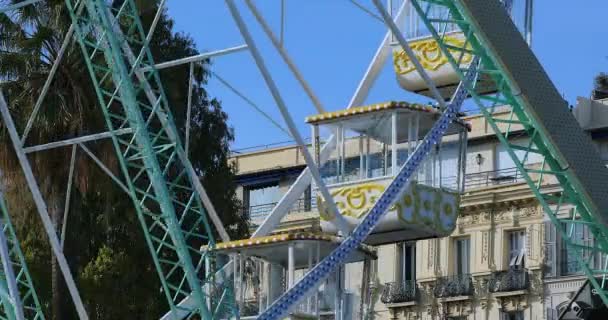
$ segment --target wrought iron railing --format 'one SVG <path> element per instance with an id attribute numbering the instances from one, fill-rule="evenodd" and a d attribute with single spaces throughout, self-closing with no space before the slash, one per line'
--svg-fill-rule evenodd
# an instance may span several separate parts
<path id="1" fill-rule="evenodd" d="M 270 203 L 253 206 L 245 207 L 241 208 L 243 214 L 247 214 L 250 219 L 257 219 L 262 218 L 269 214 L 277 204 L 276 202 L 274 203 Z M 316 201 L 311 201 L 311 199 L 306 199 L 302 198 L 297 200 L 292 206 L 288 213 L 307 212 L 316 209 Z"/>
<path id="2" fill-rule="evenodd" d="M 512 268 L 511 270 L 494 272 L 489 282 L 489 291 L 493 293 L 498 292 L 506 292 L 524 290 L 529 287 L 529 278 L 527 270 L 523 269 L 516 270 Z"/>
<path id="3" fill-rule="evenodd" d="M 384 284 L 384 286 L 381 297 L 381 301 L 386 304 L 390 304 L 408 302 L 416 300 L 417 290 L 417 285 L 415 280 L 408 280 L 410 281 L 397 282 L 393 282 Z"/>
<path id="4" fill-rule="evenodd" d="M 460 296 L 469 296 L 474 294 L 474 288 L 472 278 L 470 274 L 460 274 L 462 275 L 457 275 L 439 278 L 437 280 L 435 288 L 433 293 L 436 298 L 442 298 Z"/>
<path id="5" fill-rule="evenodd" d="M 240 312 L 240 316 L 243 317 L 255 317 L 259 315 L 259 301 L 257 300 L 250 300 L 252 301 L 247 301 L 243 302 Z"/>
<path id="6" fill-rule="evenodd" d="M 465 174 L 465 189 L 469 189 L 485 187 L 498 185 L 515 183 L 524 181 L 522 175 L 517 168 L 507 168 L 504 169 L 474 173 Z"/>

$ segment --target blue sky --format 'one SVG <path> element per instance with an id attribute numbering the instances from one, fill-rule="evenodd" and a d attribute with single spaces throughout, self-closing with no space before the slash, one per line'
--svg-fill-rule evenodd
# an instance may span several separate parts
<path id="1" fill-rule="evenodd" d="M 285 47 L 327 110 L 336 110 L 345 108 L 386 30 L 382 24 L 354 6 L 347 0 L 286 0 Z M 593 78 L 600 71 L 608 72 L 608 30 L 603 24 L 608 7 L 608 1 L 602 0 L 577 1 L 577 5 L 567 5 L 567 1 L 535 0 L 533 50 L 557 87 L 572 105 L 578 96 L 589 96 Z M 175 20 L 175 28 L 192 36 L 200 51 L 212 51 L 244 43 L 223 1 L 217 0 L 196 1 L 170 0 L 168 4 L 169 13 Z M 290 140 L 288 136 L 271 124 L 216 80 L 211 79 L 208 88 L 209 93 L 221 100 L 236 134 L 233 149 Z M 304 117 L 315 113 L 314 107 L 285 66 L 242 1 L 237 0 L 241 12 L 251 31 L 302 135 L 308 137 L 311 130 L 304 123 Z M 214 59 L 212 69 L 240 90 L 281 124 L 283 120 L 249 52 L 245 51 Z M 398 87 L 391 67 L 387 64 L 366 102 L 371 103 L 393 100 L 428 102 L 426 98 L 407 93 Z M 278 35 L 280 11 L 279 0 L 256 1 L 260 10 Z M 371 0 L 358 1 L 373 10 Z"/>

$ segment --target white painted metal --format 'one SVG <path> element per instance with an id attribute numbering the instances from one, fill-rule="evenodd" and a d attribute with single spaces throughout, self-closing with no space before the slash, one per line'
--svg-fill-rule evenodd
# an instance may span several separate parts
<path id="1" fill-rule="evenodd" d="M 393 176 L 397 174 L 399 167 L 398 169 L 397 158 L 398 160 L 397 153 L 397 127 L 398 123 L 397 118 L 397 112 L 393 111 L 391 115 L 391 164 L 392 168 L 391 173 Z"/>
<path id="2" fill-rule="evenodd" d="M 63 276 L 79 317 L 82 320 L 88 320 L 88 316 L 65 257 L 62 250 L 60 243 L 52 222 L 48 213 L 46 204 L 40 191 L 28 159 L 23 149 L 15 126 L 5 101 L 2 91 L 0 89 L 0 110 L 4 123 L 14 147 L 19 162 L 23 170 L 26 181 L 31 192 L 38 212 L 42 221 L 43 226 L 48 237 L 50 245 L 55 256 L 61 272 Z"/>
<path id="3" fill-rule="evenodd" d="M 67 48 L 72 39 L 75 28 L 73 23 L 68 30 L 65 37 L 63 42 L 57 54 L 57 56 L 52 66 L 46 79 L 41 92 L 35 104 L 32 112 L 26 124 L 21 140 L 21 145 L 24 145 L 28 135 L 33 125 L 35 119 L 42 105 L 43 100 L 45 98 L 58 67 L 61 62 Z"/>
<path id="4" fill-rule="evenodd" d="M 365 13 L 374 19 L 375 19 L 383 23 L 383 21 L 380 17 L 370 10 L 361 4 L 354 0 L 349 0 L 354 6 L 358 8 Z"/>
<path id="5" fill-rule="evenodd" d="M 359 149 L 359 179 L 363 179 L 366 178 L 366 173 L 365 169 L 364 156 L 363 142 L 364 136 L 360 135 L 358 139 Z"/>
<path id="6" fill-rule="evenodd" d="M 191 118 L 192 101 L 194 74 L 194 64 L 192 61 L 189 65 L 188 91 L 187 96 L 187 111 L 186 115 L 185 144 L 184 148 L 187 155 L 189 155 L 190 130 L 191 124 L 190 126 Z"/>
<path id="7" fill-rule="evenodd" d="M 322 179 L 318 168 L 315 164 L 312 157 L 291 116 L 280 93 L 265 64 L 262 57 L 247 28 L 233 0 L 227 0 L 225 1 L 238 28 L 251 53 L 254 60 L 258 68 L 286 123 L 289 130 L 300 148 L 306 163 L 322 195 L 329 210 L 332 210 L 335 217 L 333 221 L 336 225 L 345 235 L 350 233 L 350 229 L 348 224 L 337 208 L 333 199 Z"/>
<path id="8" fill-rule="evenodd" d="M 157 26 L 158 21 L 159 21 L 163 11 L 166 0 L 161 0 L 158 5 L 157 11 L 146 36 L 146 42 L 148 43 L 150 42 L 155 30 Z"/>
<path id="9" fill-rule="evenodd" d="M 535 0 L 526 0 L 525 5 L 525 24 L 524 28 L 525 32 L 525 38 L 527 43 L 531 48 L 532 42 L 533 19 L 533 1 Z"/>
<path id="10" fill-rule="evenodd" d="M 180 65 L 195 62 L 201 61 L 212 57 L 216 57 L 242 51 L 248 48 L 246 45 L 240 45 L 232 47 L 215 51 L 208 52 L 188 57 L 165 62 L 159 63 L 153 66 L 157 70 L 159 70 Z M 144 72 L 150 71 L 152 67 L 145 67 L 140 70 Z"/>
<path id="11" fill-rule="evenodd" d="M 104 172 L 105 173 L 116 183 L 118 184 L 118 185 L 125 193 L 130 194 L 129 190 L 125 184 L 117 177 L 114 175 L 110 169 L 106 167 L 100 159 L 92 153 L 92 151 L 87 148 L 84 144 L 78 144 L 78 145 Z"/>
<path id="12" fill-rule="evenodd" d="M 75 168 L 75 163 L 77 151 L 77 145 L 72 145 L 72 149 L 70 163 L 68 178 L 66 195 L 64 205 L 64 209 L 62 225 L 61 236 L 60 241 L 62 249 L 64 248 L 65 239 L 67 227 L 68 216 L 70 208 L 71 200 L 70 202 L 71 197 L 71 193 Z"/>
<path id="13" fill-rule="evenodd" d="M 249 98 L 240 91 L 233 86 L 225 79 L 215 72 L 211 71 L 211 74 L 221 83 L 236 95 L 242 99 L 276 127 L 285 133 L 288 137 L 292 138 L 290 132 L 282 126 L 276 121 L 260 107 Z"/>
<path id="14" fill-rule="evenodd" d="M 282 48 L 284 45 L 284 39 L 285 19 L 285 0 L 281 0 L 280 5 L 281 16 L 280 17 L 280 44 Z"/>
<path id="15" fill-rule="evenodd" d="M 289 189 L 283 196 L 273 210 L 266 218 L 253 234 L 252 237 L 260 237 L 269 234 L 280 222 L 283 217 L 311 184 L 312 178 L 309 168 L 306 168 L 299 176 Z M 391 53 L 390 43 L 391 39 L 391 34 L 389 30 L 384 36 L 364 74 L 348 104 L 348 108 L 354 107 L 363 103 Z M 319 152 L 319 158 L 317 162 L 321 164 L 325 163 L 334 149 L 336 144 L 336 136 L 332 135 Z M 179 312 L 175 314 L 168 312 L 160 320 L 181 319 L 187 316 L 188 312 Z M 395 16 L 396 23 L 400 24 L 405 17 L 405 11 L 406 5 L 403 3 Z M 232 270 L 232 260 L 221 271 L 222 275 L 229 276 Z M 187 308 L 188 305 L 192 304 L 192 297 L 188 296 L 178 306 Z M 369 139 L 367 141 L 368 158 L 366 162 L 366 172 L 369 168 Z M 320 262 L 319 250 L 319 248 L 317 248 L 316 263 Z M 315 306 L 318 304 L 319 298 L 318 293 L 315 297 Z M 277 38 L 269 34 L 270 40 Z M 247 48 L 244 44 L 240 50 Z M 188 63 L 188 62 L 179 62 L 179 64 Z M 318 314 L 318 308 L 314 311 Z M 170 67 L 170 65 L 163 67 Z"/>
<path id="16" fill-rule="evenodd" d="M 293 204 L 305 191 L 310 186 L 312 179 L 310 171 L 307 167 L 298 177 L 271 212 L 253 234 L 252 237 L 260 237 L 268 234 L 279 224 L 281 219 L 289 210 Z M 348 105 L 349 108 L 362 104 L 368 95 L 371 88 L 375 82 L 391 52 L 390 43 L 391 34 L 389 30 L 385 35 L 357 88 L 354 93 Z M 322 166 L 329 158 L 336 145 L 336 136 L 332 134 L 321 149 L 319 166 Z M 395 18 L 396 23 L 400 23 L 404 17 L 405 2 L 400 8 Z"/>
<path id="17" fill-rule="evenodd" d="M 268 37 L 270 38 L 271 42 L 289 68 L 308 96 L 319 113 L 325 112 L 325 109 L 318 98 L 293 61 L 282 44 L 283 44 L 282 37 L 279 41 L 274 34 L 266 21 L 257 9 L 251 0 L 245 0 L 245 2 L 252 13 Z"/>
<path id="18" fill-rule="evenodd" d="M 121 129 L 83 136 L 54 142 L 49 143 L 45 144 L 32 146 L 23 148 L 25 153 L 29 153 L 47 150 L 66 146 L 73 145 L 96 140 L 107 138 L 109 138 L 113 135 L 117 135 L 117 136 L 131 133 L 134 131 L 130 128 Z"/>
<path id="19" fill-rule="evenodd" d="M 288 268 L 287 272 L 288 276 L 288 288 L 290 288 L 294 285 L 295 281 L 295 249 L 294 244 L 295 243 L 291 242 L 288 245 Z"/>
<path id="20" fill-rule="evenodd" d="M 428 86 L 430 91 L 443 111 L 446 107 L 444 99 L 434 83 L 424 68 L 404 37 L 402 33 L 382 4 L 380 0 L 372 0 L 374 4 L 380 13 L 386 25 L 391 31 L 414 66 L 415 66 L 416 70 Z M 404 3 L 410 2 L 406 0 Z"/>

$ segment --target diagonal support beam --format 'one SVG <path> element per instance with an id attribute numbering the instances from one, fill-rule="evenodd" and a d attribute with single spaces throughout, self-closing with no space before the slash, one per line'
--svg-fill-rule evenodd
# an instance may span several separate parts
<path id="1" fill-rule="evenodd" d="M 443 96 L 441 95 L 434 82 L 430 77 L 409 45 L 403 34 L 399 29 L 386 10 L 380 0 L 372 0 L 383 19 L 386 25 L 395 37 L 406 54 L 415 67 L 417 71 L 428 87 L 443 111 L 446 107 Z M 403 2 L 408 2 L 407 0 Z"/>
<path id="2" fill-rule="evenodd" d="M 299 176 L 272 211 L 254 233 L 251 237 L 261 237 L 270 233 L 280 222 L 282 218 L 293 204 L 305 191 L 310 186 L 312 179 L 310 171 L 307 167 Z M 380 73 L 390 54 L 390 50 L 391 32 L 389 31 L 384 36 L 364 74 L 348 104 L 348 108 L 362 104 L 368 95 L 370 90 Z M 321 149 L 320 154 L 321 165 L 326 162 L 335 147 L 336 139 L 332 134 Z M 184 311 L 174 313 L 169 310 L 160 320 L 183 319 L 189 314 Z M 218 276 L 222 276 L 229 277 L 232 271 L 232 260 L 217 273 Z M 194 303 L 192 295 L 180 301 L 179 306 L 188 309 Z M 399 9 L 395 16 L 395 20 L 398 24 L 403 20 L 405 11 L 405 2 Z"/>
<path id="3" fill-rule="evenodd" d="M 79 317 L 82 320 L 89 320 L 88 316 L 65 257 L 62 250 L 58 237 L 48 212 L 46 204 L 43 198 L 29 162 L 21 144 L 16 128 L 5 101 L 2 91 L 0 89 L 0 113 L 4 122 L 18 159 L 23 171 L 29 188 L 32 193 L 36 207 L 42 221 L 44 229 L 47 234 L 53 252 L 56 258 Z"/>
<path id="4" fill-rule="evenodd" d="M 293 204 L 305 191 L 310 185 L 312 181 L 312 177 L 309 168 L 306 168 L 298 177 L 289 189 L 283 196 L 272 211 L 253 234 L 252 237 L 261 237 L 270 233 L 280 222 L 283 217 L 289 210 Z M 349 102 L 347 108 L 351 108 L 355 106 L 360 105 L 364 102 L 386 62 L 390 54 L 391 31 L 388 31 L 376 51 L 364 75 Z M 335 135 L 331 135 L 320 151 L 320 166 L 322 166 L 329 158 L 336 144 L 336 139 Z M 397 23 L 400 23 L 404 17 L 406 3 L 404 2 L 394 18 Z"/>
<path id="5" fill-rule="evenodd" d="M 249 50 L 269 89 L 290 131 L 300 148 L 310 171 L 314 179 L 330 209 L 334 212 L 335 221 L 332 221 L 345 236 L 350 233 L 351 229 L 347 221 L 340 213 L 330 193 L 321 177 L 319 170 L 312 157 L 289 112 L 276 84 L 272 78 L 258 49 L 233 0 L 226 0 L 226 3 L 239 30 L 249 48 Z"/>
<path id="6" fill-rule="evenodd" d="M 184 150 L 178 146 L 176 150 L 177 155 L 185 167 L 195 190 L 199 196 L 221 239 L 226 242 L 231 240 L 209 197 L 190 161 Z M 143 68 L 136 71 L 135 74 L 139 81 L 143 83 L 145 96 L 153 106 L 158 98 L 151 88 L 147 81 L 143 70 L 147 68 Z M 175 132 L 173 127 L 167 125 L 167 120 L 168 116 L 158 109 L 154 110 L 163 126 L 167 128 L 167 132 L 170 140 L 177 145 L 179 145 L 177 142 L 179 137 L 177 132 Z M 136 63 L 136 57 L 129 45 L 124 42 L 121 46 L 123 53 L 127 58 L 128 63 L 132 66 Z M 114 27 L 113 31 L 123 37 L 122 31 L 114 21 L 112 21 Z M 114 15 L 108 14 L 109 19 L 115 20 Z"/>
<path id="7" fill-rule="evenodd" d="M 282 44 L 281 40 L 277 38 L 268 24 L 251 0 L 245 0 L 246 4 L 258 22 L 262 27 L 263 30 L 270 39 L 273 45 L 289 68 L 308 96 L 319 113 L 325 112 L 326 110 L 308 83 L 304 78 L 302 74 L 293 61 Z"/>

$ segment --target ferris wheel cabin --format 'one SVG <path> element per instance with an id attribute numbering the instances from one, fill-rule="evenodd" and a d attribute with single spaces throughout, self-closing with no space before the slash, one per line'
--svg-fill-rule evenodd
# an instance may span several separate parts
<path id="1" fill-rule="evenodd" d="M 444 99 L 448 100 L 455 91 L 460 81 L 459 77 L 454 70 L 431 33 L 425 26 L 413 7 L 412 3 L 408 1 L 405 5 L 404 21 L 400 21 L 399 25 L 402 29 L 410 47 Z M 434 98 L 431 93 L 427 84 L 417 71 L 413 63 L 393 36 L 392 42 L 393 64 L 397 80 L 400 86 L 405 90 Z M 435 29 L 443 33 L 444 43 L 462 68 L 468 68 L 473 59 L 471 45 L 466 39 L 462 31 L 455 24 L 445 24 L 438 22 Z M 532 0 L 502 0 L 506 5 L 509 1 L 511 7 L 510 12 L 512 19 L 529 44 L 531 40 L 532 28 Z M 496 85 L 488 74 L 482 74 L 477 81 L 476 89 L 478 94 L 488 94 L 497 91 Z M 435 5 L 431 16 L 438 17 L 448 16 L 447 9 Z M 392 1 L 393 12 L 402 5 L 404 1 Z"/>
<path id="2" fill-rule="evenodd" d="M 307 122 L 311 125 L 315 142 L 313 147 L 316 158 L 320 160 L 319 143 L 319 133 L 323 128 L 333 132 L 338 139 L 331 157 L 320 170 L 339 212 L 353 229 L 359 224 L 394 178 L 399 170 L 440 116 L 441 111 L 431 106 L 398 102 L 383 103 L 316 115 L 307 118 Z M 374 245 L 412 240 L 448 236 L 455 228 L 459 205 L 459 195 L 463 187 L 466 141 L 468 125 L 458 120 L 449 126 L 446 136 L 433 149 L 416 172 L 408 187 L 394 206 L 385 214 L 366 241 L 367 244 Z M 336 218 L 318 191 L 317 202 L 323 232 L 337 235 Z"/>

